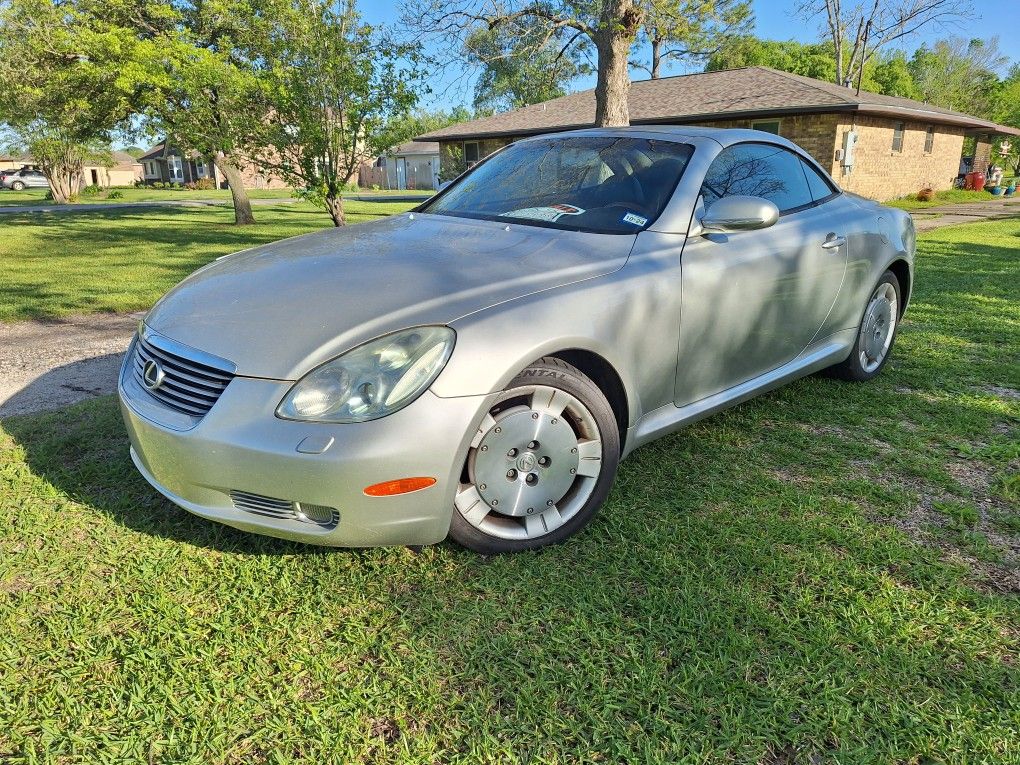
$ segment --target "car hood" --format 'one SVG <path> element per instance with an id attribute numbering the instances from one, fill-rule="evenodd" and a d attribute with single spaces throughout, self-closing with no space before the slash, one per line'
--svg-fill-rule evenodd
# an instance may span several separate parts
<path id="1" fill-rule="evenodd" d="M 415 213 L 340 229 L 330 229 L 268 244 L 222 258 L 196 271 L 162 298 L 144 319 L 154 332 L 235 363 L 238 375 L 286 380 L 297 379 L 315 366 L 373 338 L 406 327 L 427 324 L 444 324 L 492 305 L 542 290 L 609 273 L 623 266 L 636 237 L 573 232 L 520 224 L 475 220 Z"/>

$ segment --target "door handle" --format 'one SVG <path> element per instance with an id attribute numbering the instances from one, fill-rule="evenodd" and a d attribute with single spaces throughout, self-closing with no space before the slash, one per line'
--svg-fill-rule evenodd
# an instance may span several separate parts
<path id="1" fill-rule="evenodd" d="M 821 245 L 822 248 L 827 249 L 837 249 L 846 244 L 847 239 L 834 233 L 830 233 Z"/>

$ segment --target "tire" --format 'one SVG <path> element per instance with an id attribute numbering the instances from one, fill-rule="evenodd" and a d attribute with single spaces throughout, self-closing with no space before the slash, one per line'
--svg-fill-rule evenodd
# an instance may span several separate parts
<path id="1" fill-rule="evenodd" d="M 16 181 L 11 184 L 11 189 L 15 191 L 20 191 L 25 190 L 26 186 L 22 181 Z"/>
<path id="2" fill-rule="evenodd" d="M 846 360 L 826 370 L 831 376 L 848 381 L 861 382 L 870 380 L 879 374 L 890 357 L 899 325 L 901 300 L 900 285 L 896 276 L 890 271 L 886 271 L 873 289 L 866 305 L 852 351 Z"/>
<path id="3" fill-rule="evenodd" d="M 606 499 L 615 478 L 620 457 L 620 435 L 615 414 L 601 389 L 578 369 L 556 358 L 542 358 L 518 374 L 506 387 L 477 430 L 465 461 L 450 528 L 450 537 L 469 550 L 488 555 L 517 552 L 561 543 L 587 525 Z"/>

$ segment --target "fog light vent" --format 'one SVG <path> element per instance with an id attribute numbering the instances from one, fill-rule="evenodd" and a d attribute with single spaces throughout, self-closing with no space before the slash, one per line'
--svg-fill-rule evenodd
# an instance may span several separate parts
<path id="1" fill-rule="evenodd" d="M 239 490 L 230 491 L 230 496 L 235 509 L 270 518 L 308 523 L 327 528 L 333 528 L 339 524 L 339 511 L 330 507 L 269 497 Z"/>
<path id="2" fill-rule="evenodd" d="M 297 514 L 299 519 L 323 525 L 335 525 L 334 520 L 334 515 L 336 511 L 330 507 L 320 505 L 305 503 L 297 503 Z"/>

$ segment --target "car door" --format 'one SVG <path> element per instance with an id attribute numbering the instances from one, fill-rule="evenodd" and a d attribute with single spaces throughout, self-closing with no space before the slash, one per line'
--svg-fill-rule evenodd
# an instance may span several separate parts
<path id="1" fill-rule="evenodd" d="M 48 187 L 48 182 L 44 174 L 38 171 L 26 171 L 24 174 L 24 179 L 28 187 Z"/>
<path id="2" fill-rule="evenodd" d="M 675 388 L 675 402 L 680 407 L 737 386 L 792 361 L 818 334 L 841 288 L 847 261 L 847 244 L 825 204 L 838 196 L 838 190 L 809 163 L 781 145 L 754 142 L 728 146 L 713 160 L 702 186 L 702 204 L 706 208 L 724 195 L 758 196 L 774 202 L 781 212 L 778 222 L 769 228 L 728 234 L 711 233 L 689 238 L 682 253 L 682 294 L 679 358 Z"/>

